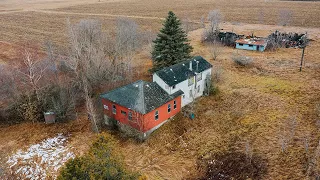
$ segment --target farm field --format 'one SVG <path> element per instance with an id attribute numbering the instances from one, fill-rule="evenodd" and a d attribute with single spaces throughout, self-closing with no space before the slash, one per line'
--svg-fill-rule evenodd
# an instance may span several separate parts
<path id="1" fill-rule="evenodd" d="M 201 55 L 214 65 L 214 72 L 219 70 L 221 79 L 217 84 L 219 91 L 218 95 L 198 99 L 196 103 L 196 118 L 192 121 L 181 115 L 176 116 L 174 120 L 164 125 L 158 130 L 144 143 L 138 143 L 132 139 L 124 138 L 117 134 L 126 164 L 129 169 L 139 171 L 150 179 L 197 179 L 204 175 L 201 165 L 212 154 L 219 152 L 233 150 L 245 153 L 248 143 L 254 154 L 262 158 L 267 164 L 266 169 L 262 179 L 306 179 L 306 157 L 315 157 L 320 137 L 319 114 L 316 107 L 320 102 L 320 29 L 320 2 L 260 1 L 221 0 L 213 1 L 206 0 L 194 1 L 150 1 L 118 0 L 97 2 L 89 4 L 86 0 L 71 0 L 61 4 L 54 1 L 32 0 L 36 5 L 21 5 L 16 7 L 6 1 L 0 1 L 0 63 L 10 63 L 16 60 L 19 46 L 25 42 L 30 41 L 40 45 L 49 40 L 57 44 L 61 51 L 66 53 L 66 25 L 68 17 L 72 23 L 84 19 L 97 19 L 101 21 L 104 29 L 112 31 L 118 16 L 124 17 L 128 16 L 137 22 L 143 30 L 149 30 L 156 33 L 168 11 L 172 10 L 180 17 L 188 16 L 196 23 L 212 9 L 220 9 L 226 22 L 221 25 L 224 30 L 231 31 L 242 34 L 254 34 L 258 36 L 266 36 L 271 32 L 276 30 L 302 33 L 307 32 L 312 40 L 310 46 L 307 47 L 303 71 L 299 73 L 299 66 L 301 55 L 301 49 L 280 49 L 274 52 L 256 52 L 236 50 L 230 47 L 222 47 L 222 53 L 216 61 L 211 58 L 209 46 L 205 45 L 200 42 L 203 29 L 198 29 L 190 32 L 189 37 L 194 48 L 193 55 Z M 0 177 L 8 156 L 16 151 L 55 136 L 59 133 L 69 135 L 70 146 L 76 155 L 80 155 L 87 150 L 94 135 L 90 130 L 90 126 L 85 117 L 81 117 L 77 120 L 68 123 L 49 125 L 28 123 L 0 128 Z M 147 73 L 147 69 L 152 66 L 148 52 L 139 52 L 134 62 L 137 68 L 142 67 L 141 72 L 146 79 L 150 78 Z M 283 8 L 287 8 L 293 11 L 291 26 L 277 26 L 278 11 Z M 250 67 L 242 68 L 235 65 L 231 59 L 233 53 L 252 57 L 254 61 Z M 288 140 L 285 153 L 281 151 L 281 142 L 283 137 L 291 133 L 291 121 L 293 117 L 296 121 L 293 138 Z M 309 155 L 305 150 L 305 143 L 308 139 Z M 264 12 L 263 19 L 259 18 L 260 12 Z M 320 164 L 314 168 L 320 168 Z"/>

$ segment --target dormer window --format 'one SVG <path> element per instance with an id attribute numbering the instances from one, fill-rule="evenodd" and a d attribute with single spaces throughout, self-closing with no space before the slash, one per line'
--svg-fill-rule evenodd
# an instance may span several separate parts
<path id="1" fill-rule="evenodd" d="M 176 85 L 174 85 L 173 84 L 172 89 L 175 89 L 176 87 Z"/>

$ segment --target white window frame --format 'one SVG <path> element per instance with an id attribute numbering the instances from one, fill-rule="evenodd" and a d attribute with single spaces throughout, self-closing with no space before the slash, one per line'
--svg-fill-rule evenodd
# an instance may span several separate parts
<path id="1" fill-rule="evenodd" d="M 196 75 L 197 82 L 202 80 L 202 73 L 200 73 Z"/>
<path id="2" fill-rule="evenodd" d="M 168 104 L 167 109 L 169 114 L 171 111 L 171 104 Z"/>
<path id="3" fill-rule="evenodd" d="M 174 109 L 178 108 L 177 107 L 176 100 L 174 100 Z"/>
<path id="4" fill-rule="evenodd" d="M 188 86 L 190 86 L 194 84 L 194 76 L 190 77 L 192 78 L 188 78 Z"/>
<path id="5" fill-rule="evenodd" d="M 157 109 L 155 112 L 155 120 L 158 120 L 159 118 L 159 111 Z"/>
<path id="6" fill-rule="evenodd" d="M 131 122 L 132 118 L 132 112 L 130 110 L 128 113 L 128 120 L 130 120 Z"/>
<path id="7" fill-rule="evenodd" d="M 115 114 L 116 114 L 116 107 L 114 103 L 112 106 L 112 113 Z"/>

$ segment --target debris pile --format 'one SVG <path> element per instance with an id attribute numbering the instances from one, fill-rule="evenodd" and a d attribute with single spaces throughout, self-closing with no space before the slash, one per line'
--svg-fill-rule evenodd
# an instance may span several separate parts
<path id="1" fill-rule="evenodd" d="M 301 48 L 307 45 L 308 38 L 307 40 L 306 34 L 300 34 L 291 32 L 287 33 L 278 31 L 275 31 L 268 36 L 268 44 L 269 48 L 283 48 L 281 47 L 290 48 Z"/>
<path id="2" fill-rule="evenodd" d="M 15 177 L 25 179 L 45 179 L 49 177 L 56 178 L 58 169 L 68 160 L 76 156 L 66 147 L 67 137 L 59 133 L 56 137 L 50 138 L 43 141 L 38 144 L 35 144 L 31 146 L 25 151 L 20 150 L 8 158 L 7 164 L 10 169 L 10 173 Z"/>
<path id="3" fill-rule="evenodd" d="M 205 42 L 215 42 L 215 41 L 220 43 L 226 46 L 235 46 L 236 43 L 234 42 L 237 40 L 244 37 L 244 35 L 240 35 L 233 32 L 227 32 L 216 31 L 212 32 L 207 32 L 205 33 L 202 41 Z"/>

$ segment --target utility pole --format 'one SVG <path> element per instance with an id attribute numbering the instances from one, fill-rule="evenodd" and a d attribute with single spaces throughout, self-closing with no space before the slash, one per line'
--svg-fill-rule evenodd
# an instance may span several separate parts
<path id="1" fill-rule="evenodd" d="M 308 43 L 307 35 L 307 31 L 306 34 L 303 36 L 305 36 L 303 41 L 302 48 L 302 53 L 300 67 L 300 73 L 302 70 L 303 63 L 304 57 L 305 49 Z"/>

